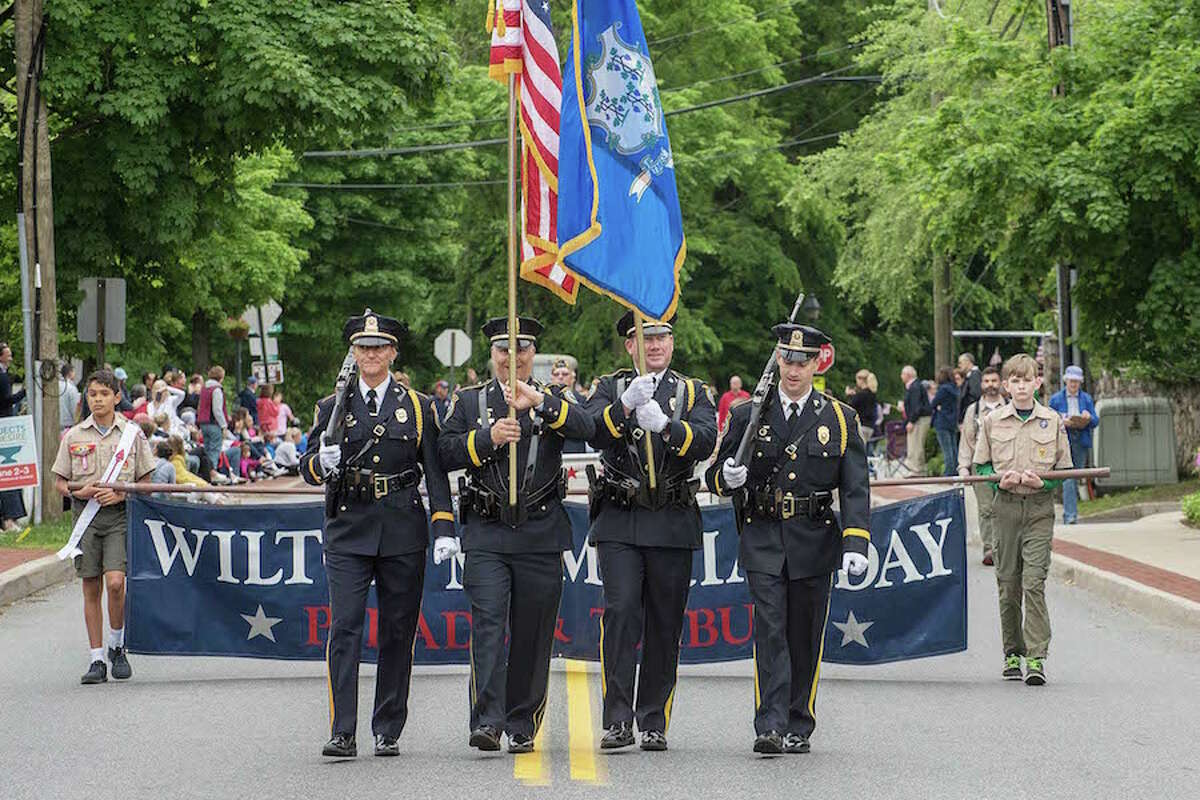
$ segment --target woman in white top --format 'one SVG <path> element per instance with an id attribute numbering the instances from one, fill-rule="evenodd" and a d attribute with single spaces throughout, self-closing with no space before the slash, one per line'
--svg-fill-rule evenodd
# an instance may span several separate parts
<path id="1" fill-rule="evenodd" d="M 164 380 L 158 379 L 152 386 L 151 396 L 146 410 L 152 420 L 160 413 L 168 415 L 168 432 L 173 435 L 187 436 L 187 430 L 186 426 L 178 415 L 178 407 L 185 397 L 184 391 L 169 385 Z"/>

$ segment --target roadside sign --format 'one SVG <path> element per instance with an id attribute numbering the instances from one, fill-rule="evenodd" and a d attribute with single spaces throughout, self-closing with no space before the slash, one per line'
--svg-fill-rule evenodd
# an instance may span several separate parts
<path id="1" fill-rule="evenodd" d="M 827 372 L 834 365 L 835 353 L 834 346 L 828 343 L 821 346 L 816 370 L 816 374 L 821 375 Z"/>
<path id="2" fill-rule="evenodd" d="M 275 360 L 270 361 L 265 364 L 261 361 L 253 361 L 251 365 L 252 374 L 257 378 L 260 383 L 273 384 L 280 384 L 284 382 L 284 371 L 282 361 Z"/>
<path id="3" fill-rule="evenodd" d="M 460 329 L 444 329 L 436 338 L 434 344 L 434 354 L 441 364 L 448 367 L 457 367 L 462 365 L 470 358 L 472 346 L 470 337 Z"/>
<path id="4" fill-rule="evenodd" d="M 254 358 L 261 360 L 263 359 L 261 339 L 257 336 L 251 336 L 248 340 L 250 355 Z M 266 340 L 267 350 L 267 354 L 266 359 L 269 361 L 274 360 L 278 360 L 279 355 L 278 350 L 278 339 L 268 336 Z"/>
<path id="5" fill-rule="evenodd" d="M 39 485 L 38 462 L 33 417 L 29 415 L 0 418 L 0 491 Z"/>
<path id="6" fill-rule="evenodd" d="M 82 342 L 125 343 L 125 333 L 126 281 L 120 278 L 85 277 L 79 280 L 78 287 L 84 296 L 77 310 L 77 339 Z M 102 292 L 104 303 L 99 301 Z"/>
<path id="7" fill-rule="evenodd" d="M 260 320 L 262 327 L 267 328 L 268 335 L 280 332 L 278 331 L 275 324 L 282 313 L 282 309 L 273 299 L 261 306 L 252 306 L 246 309 L 240 317 L 249 325 L 251 336 L 257 336 L 260 332 Z"/>

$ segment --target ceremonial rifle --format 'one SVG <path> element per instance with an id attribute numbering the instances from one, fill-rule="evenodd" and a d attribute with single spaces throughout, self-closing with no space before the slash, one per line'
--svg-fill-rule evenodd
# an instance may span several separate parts
<path id="1" fill-rule="evenodd" d="M 349 394 L 357 381 L 357 368 L 352 345 L 348 351 L 339 371 L 335 386 L 334 404 L 326 430 L 322 435 L 321 444 L 335 443 L 340 444 L 343 439 Z M 338 479 L 328 483 L 326 495 L 326 510 L 328 517 L 336 516 Z"/>
<path id="2" fill-rule="evenodd" d="M 748 423 L 743 434 L 734 458 L 735 466 L 741 466 L 744 462 L 748 448 L 758 429 L 759 421 L 772 388 L 775 384 L 775 377 L 777 370 L 776 347 L 772 347 L 767 363 L 753 393 L 751 400 L 752 406 Z M 802 291 L 797 297 L 788 320 L 789 323 L 794 323 L 806 296 Z"/>

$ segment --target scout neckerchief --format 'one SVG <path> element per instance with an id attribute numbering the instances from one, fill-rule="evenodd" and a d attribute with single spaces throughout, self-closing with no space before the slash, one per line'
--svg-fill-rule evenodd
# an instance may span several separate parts
<path id="1" fill-rule="evenodd" d="M 117 447 L 102 475 L 100 482 L 109 483 L 116 479 L 130 455 L 136 436 L 140 431 L 140 427 L 127 421 Z M 75 524 L 68 542 L 57 552 L 57 557 L 62 560 L 83 554 L 78 547 L 79 542 L 100 508 L 100 503 L 93 497 L 88 502 Z"/>

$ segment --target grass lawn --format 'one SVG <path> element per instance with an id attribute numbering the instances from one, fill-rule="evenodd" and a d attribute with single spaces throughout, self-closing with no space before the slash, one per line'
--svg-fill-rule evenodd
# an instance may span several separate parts
<path id="1" fill-rule="evenodd" d="M 0 533 L 0 547 L 29 548 L 56 550 L 66 543 L 69 537 L 71 529 L 71 515 L 67 514 L 55 522 L 47 522 L 24 530 L 11 533 Z M 24 534 L 23 538 L 17 541 Z"/>
<path id="2" fill-rule="evenodd" d="M 1087 502 L 1079 502 L 1079 515 L 1083 517 L 1119 508 L 1146 502 L 1159 502 L 1177 500 L 1186 495 L 1200 491 L 1200 478 L 1191 478 L 1175 484 L 1162 485 L 1118 491 Z"/>

